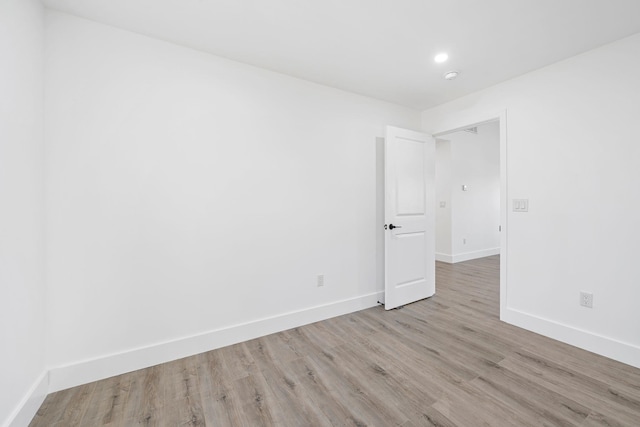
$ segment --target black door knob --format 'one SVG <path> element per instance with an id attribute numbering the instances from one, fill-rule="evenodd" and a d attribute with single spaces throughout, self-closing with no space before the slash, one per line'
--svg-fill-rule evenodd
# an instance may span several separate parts
<path id="1" fill-rule="evenodd" d="M 396 228 L 402 228 L 402 226 L 396 226 L 392 224 L 390 224 L 389 227 L 390 230 L 392 230 Z"/>

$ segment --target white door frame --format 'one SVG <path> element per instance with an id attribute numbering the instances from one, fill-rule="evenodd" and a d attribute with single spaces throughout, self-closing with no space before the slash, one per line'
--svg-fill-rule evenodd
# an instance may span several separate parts
<path id="1" fill-rule="evenodd" d="M 490 122 L 499 121 L 500 131 L 500 221 L 501 225 L 500 242 L 500 319 L 503 320 L 506 313 L 508 284 L 507 279 L 507 257 L 508 253 L 507 249 L 508 241 L 508 198 L 507 149 L 507 111 L 504 109 L 494 113 L 477 113 L 470 112 L 452 117 L 447 117 L 442 125 L 430 133 L 436 138 L 451 133 Z"/>

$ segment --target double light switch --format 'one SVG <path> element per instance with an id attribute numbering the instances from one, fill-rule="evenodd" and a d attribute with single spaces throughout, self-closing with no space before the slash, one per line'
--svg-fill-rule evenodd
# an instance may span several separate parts
<path id="1" fill-rule="evenodd" d="M 528 212 L 528 199 L 513 199 L 513 211 L 516 212 Z"/>

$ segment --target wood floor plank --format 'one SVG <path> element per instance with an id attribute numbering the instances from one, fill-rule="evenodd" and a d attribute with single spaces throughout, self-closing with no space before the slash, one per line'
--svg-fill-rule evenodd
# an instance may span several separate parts
<path id="1" fill-rule="evenodd" d="M 319 376 L 313 365 L 306 358 L 293 361 L 289 364 L 289 368 L 292 374 L 296 376 L 298 383 L 310 405 L 319 409 L 323 414 L 329 426 L 344 426 L 355 427 L 367 425 L 364 421 L 357 418 L 356 414 L 352 413 L 343 401 L 339 399 L 339 396 L 332 394 L 327 384 L 329 383 L 328 379 Z"/>
<path id="2" fill-rule="evenodd" d="M 590 409 L 561 394 L 553 392 L 511 371 L 500 366 L 496 366 L 492 371 L 472 381 L 471 384 L 482 392 L 513 409 L 526 419 L 535 419 L 540 420 L 541 424 L 554 425 L 579 425 L 590 415 Z"/>
<path id="3" fill-rule="evenodd" d="M 512 357 L 504 360 L 501 365 L 508 369 L 516 371 L 523 377 L 540 385 L 549 392 L 571 397 L 575 401 L 589 408 L 597 408 L 599 412 L 596 418 L 605 420 L 628 419 L 640 419 L 640 409 L 637 402 L 621 399 L 615 393 L 611 393 L 612 385 L 570 369 L 549 360 L 540 357 L 534 354 L 520 350 Z M 608 402 L 604 406 L 602 402 Z"/>
<path id="4" fill-rule="evenodd" d="M 472 386 L 468 382 L 464 382 L 454 391 L 448 391 L 432 406 L 438 411 L 448 418 L 455 424 L 461 426 L 519 426 L 523 427 L 538 426 L 537 421 L 524 416 L 516 409 L 508 406 L 508 404 L 495 400 L 477 388 Z"/>
<path id="5" fill-rule="evenodd" d="M 593 411 L 581 426 L 582 427 L 635 427 L 640 425 L 639 419 L 637 415 L 630 415 L 623 413 L 618 413 L 614 415 L 604 415 Z"/>
<path id="6" fill-rule="evenodd" d="M 160 426 L 162 421 L 161 416 L 162 407 L 166 406 L 164 391 L 161 385 L 161 381 L 164 365 L 159 365 L 143 370 L 143 374 L 139 384 L 142 389 L 135 389 L 139 395 L 134 406 L 133 402 L 128 403 L 130 409 L 127 413 L 127 418 L 133 420 L 137 423 L 143 426 Z"/>
<path id="7" fill-rule="evenodd" d="M 40 407 L 30 425 L 32 427 L 51 426 L 57 421 L 70 403 L 74 393 L 74 388 L 50 394 L 46 397 L 43 403 Z"/>
<path id="8" fill-rule="evenodd" d="M 413 425 L 417 426 L 432 427 L 454 427 L 457 425 L 446 417 L 436 409 L 431 406 L 430 407 L 426 407 L 421 410 L 421 413 L 418 417 L 414 422 Z"/>
<path id="9" fill-rule="evenodd" d="M 353 367 L 351 374 L 359 379 L 364 389 L 369 390 L 375 390 L 377 394 L 386 405 L 398 410 L 404 416 L 417 419 L 422 413 L 422 409 L 435 403 L 438 398 L 425 393 L 410 382 L 400 373 L 396 372 L 392 364 L 385 361 L 368 359 L 362 360 L 362 346 L 346 344 L 345 346 L 338 347 L 333 351 L 344 365 Z"/>
<path id="10" fill-rule="evenodd" d="M 326 322 L 317 322 L 297 328 L 302 332 L 319 347 L 322 349 L 329 349 L 343 344 L 350 341 L 350 339 L 342 339 L 328 329 Z"/>
<path id="11" fill-rule="evenodd" d="M 279 403 L 267 396 L 267 387 L 261 379 L 259 374 L 252 374 L 234 381 L 232 393 L 236 394 L 238 401 L 241 405 L 241 410 L 238 419 L 233 421 L 238 425 L 243 426 L 272 426 L 276 425 L 276 420 L 274 420 L 274 414 L 280 413 Z"/>
<path id="12" fill-rule="evenodd" d="M 242 378 L 257 372 L 255 361 L 248 348 L 246 343 L 241 343 L 216 350 L 220 353 L 220 354 L 226 377 L 231 380 Z"/>
<path id="13" fill-rule="evenodd" d="M 124 425 L 125 416 L 124 407 L 125 403 L 128 399 L 129 387 L 133 378 L 133 374 L 124 374 L 118 376 L 109 378 L 98 383 L 93 395 L 94 397 L 83 418 L 82 423 L 87 422 L 87 425 L 104 426 L 109 426 Z"/>
<path id="14" fill-rule="evenodd" d="M 282 415 L 282 421 L 287 425 L 312 425 L 316 426 L 329 425 L 327 418 L 319 408 L 313 405 L 307 395 L 305 389 L 301 386 L 299 378 L 292 372 L 289 366 L 282 367 L 276 364 L 263 367 L 261 372 L 269 388 L 274 399 L 278 400 Z"/>
<path id="15" fill-rule="evenodd" d="M 29 426 L 33 427 L 214 426 L 346 426 L 350 427 L 379 426 L 430 427 L 525 426 L 640 427 L 640 370 L 499 321 L 499 255 L 455 264 L 436 263 L 437 293 L 433 297 L 389 311 L 376 307 L 304 326 L 48 395 Z"/>
<path id="16" fill-rule="evenodd" d="M 507 351 L 500 352 L 495 346 L 474 338 L 473 333 L 459 333 L 447 322 L 439 322 L 435 316 L 428 322 L 402 311 L 399 316 L 398 324 L 400 324 L 404 327 L 402 330 L 404 336 L 408 335 L 415 336 L 418 341 L 427 342 L 434 348 L 439 350 L 440 352 L 459 357 L 460 361 L 466 365 L 476 365 L 480 370 L 487 365 L 491 366 L 504 358 Z"/>
<path id="17" fill-rule="evenodd" d="M 161 421 L 160 425 L 167 426 L 184 426 L 203 427 L 207 425 L 203 411 L 201 396 L 198 394 L 189 394 L 189 395 L 175 400 L 167 406 L 162 409 Z"/>
<path id="18" fill-rule="evenodd" d="M 397 351 L 397 348 L 391 349 L 381 347 L 376 339 L 376 336 L 370 336 L 363 342 L 357 343 L 359 352 L 366 352 L 367 356 L 361 363 L 366 362 L 384 366 L 384 369 L 421 397 L 425 406 L 431 402 L 437 401 L 447 388 L 443 383 L 449 382 L 453 384 L 463 380 L 444 374 L 436 368 L 430 366 L 431 369 L 425 369 L 424 366 L 410 359 L 406 360 L 407 354 L 403 351 Z"/>
<path id="19" fill-rule="evenodd" d="M 378 337 L 378 343 L 381 348 L 385 348 L 388 353 L 397 355 L 411 361 L 415 367 L 428 371 L 433 371 L 435 375 L 442 374 L 442 377 L 450 379 L 453 383 L 457 383 L 461 381 L 468 381 L 478 376 L 478 374 L 473 368 L 466 365 L 466 361 L 461 361 L 459 355 L 449 354 L 444 352 L 440 349 L 434 348 L 434 343 L 421 337 L 413 332 L 411 326 L 403 322 L 399 322 L 402 326 L 395 335 L 384 331 L 379 332 Z M 401 348 L 402 352 L 396 351 Z"/>
<path id="20" fill-rule="evenodd" d="M 221 352 L 213 351 L 198 355 L 200 360 L 198 375 L 200 377 L 201 393 L 201 399 L 203 406 L 203 413 L 206 425 L 224 427 L 237 425 L 242 409 L 243 402 L 233 390 L 233 378 L 225 368 Z M 246 378 L 247 375 L 241 377 Z"/>
<path id="21" fill-rule="evenodd" d="M 183 358 L 169 364 L 166 364 L 164 368 L 164 385 L 165 401 L 169 404 L 175 400 L 181 400 L 200 393 L 201 389 L 199 382 L 199 378 L 197 374 L 197 369 L 194 363 L 195 358 Z"/>
<path id="22" fill-rule="evenodd" d="M 380 397 L 377 390 L 368 389 L 364 387 L 359 378 L 345 370 L 343 362 L 336 353 L 328 352 L 321 355 L 311 355 L 306 358 L 309 365 L 319 376 L 326 379 L 329 386 L 329 392 L 338 400 L 342 402 L 348 407 L 352 421 L 358 420 L 358 425 L 387 426 L 398 426 L 407 421 L 407 417 L 395 408 L 389 407 Z"/>

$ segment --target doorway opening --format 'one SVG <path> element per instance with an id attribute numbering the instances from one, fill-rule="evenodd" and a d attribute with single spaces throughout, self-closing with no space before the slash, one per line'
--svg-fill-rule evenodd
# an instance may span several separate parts
<path id="1" fill-rule="evenodd" d="M 500 254 L 500 173 L 499 122 L 495 121 L 444 135 L 436 139 L 435 180 L 436 199 L 435 220 L 436 260 L 452 264 L 459 262 Z"/>
<path id="2" fill-rule="evenodd" d="M 436 143 L 436 261 L 454 263 L 500 254 L 500 319 L 506 309 L 507 281 L 507 175 L 506 152 L 507 145 L 506 124 L 506 111 L 488 117 L 468 118 L 461 120 L 433 133 Z"/>

